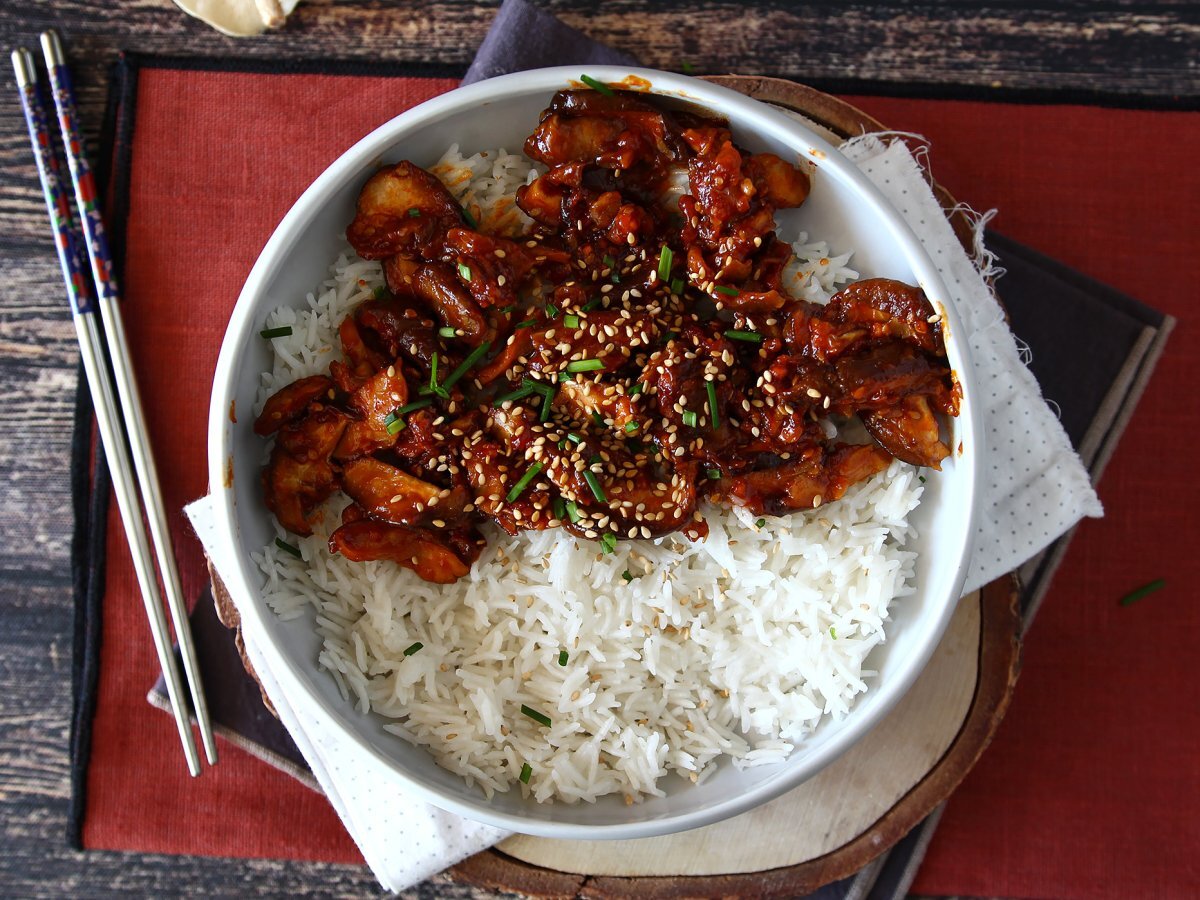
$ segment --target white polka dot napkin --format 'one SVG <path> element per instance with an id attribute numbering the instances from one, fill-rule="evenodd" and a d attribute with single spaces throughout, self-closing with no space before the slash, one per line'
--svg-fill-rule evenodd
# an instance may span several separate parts
<path id="1" fill-rule="evenodd" d="M 966 327 L 978 377 L 986 430 L 986 459 L 976 549 L 966 587 L 969 591 L 1017 567 L 1085 516 L 1100 516 L 1102 510 L 1084 469 L 1059 422 L 1042 399 L 1038 385 L 1019 357 L 1017 345 L 999 306 L 977 268 L 956 239 L 911 153 L 903 143 L 867 136 L 847 143 L 842 150 L 863 169 L 907 220 L 936 263 Z M 246 650 L 270 700 L 380 883 L 397 892 L 503 839 L 507 833 L 459 817 L 404 794 L 387 779 L 371 776 L 378 762 L 330 730 L 290 673 L 272 671 L 259 648 L 262 638 L 243 615 Z M 189 505 L 187 512 L 218 572 L 226 568 L 212 541 L 213 515 L 208 497 Z"/>
<path id="2" fill-rule="evenodd" d="M 969 592 L 1012 570 L 1054 541 L 1085 516 L 1100 517 L 1103 510 L 1085 469 L 1057 417 L 1045 403 L 1036 380 L 1023 362 L 1002 310 L 975 263 L 964 250 L 905 142 L 868 135 L 850 141 L 840 148 L 869 177 L 907 221 L 935 263 L 967 331 L 985 432 L 974 554 L 964 590 Z"/>

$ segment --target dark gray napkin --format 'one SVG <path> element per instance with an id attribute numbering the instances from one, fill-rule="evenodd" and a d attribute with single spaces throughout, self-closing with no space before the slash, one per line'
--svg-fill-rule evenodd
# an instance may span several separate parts
<path id="1" fill-rule="evenodd" d="M 997 281 L 997 292 L 1008 311 L 1014 332 L 1032 351 L 1031 367 L 1046 397 L 1060 409 L 1063 425 L 1094 480 L 1098 479 L 1157 360 L 1174 320 L 994 232 L 985 239 L 1008 273 Z M 316 786 L 286 731 L 264 707 L 256 684 L 245 674 L 231 633 L 217 621 L 210 592 L 205 592 L 192 615 L 194 633 L 212 716 L 220 732 L 253 754 Z M 630 56 L 598 43 L 523 0 L 505 0 L 463 83 L 469 83 L 502 74 L 553 65 L 637 64 Z M 816 900 L 896 900 L 907 893 L 940 817 L 940 808 L 901 842 L 855 875 L 826 886 L 810 896 Z M 1020 568 L 1026 624 L 1031 619 L 1070 540 L 1069 533 Z M 161 680 L 150 694 L 151 703 L 167 709 Z"/>

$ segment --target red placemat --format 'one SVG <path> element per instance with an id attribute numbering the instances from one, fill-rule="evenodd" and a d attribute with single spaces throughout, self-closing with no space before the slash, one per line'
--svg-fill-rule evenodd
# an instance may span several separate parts
<path id="1" fill-rule="evenodd" d="M 1187 516 L 1200 498 L 1185 459 L 1200 416 L 1194 394 L 1176 388 L 1200 368 L 1196 338 L 1181 329 L 1101 485 L 1109 518 L 1084 524 L 1031 635 L 1021 686 L 996 744 L 951 803 L 915 888 L 920 892 L 1113 897 L 1145 892 L 1182 893 L 1197 876 L 1189 851 L 1200 844 L 1193 808 L 1200 796 L 1198 689 L 1185 667 L 1200 614 L 1189 602 L 1200 564 L 1188 550 Z M 207 398 L 220 340 L 243 279 L 276 223 L 309 181 L 364 133 L 416 102 L 455 86 L 455 79 L 200 71 L 143 66 L 138 69 L 136 123 L 131 147 L 125 273 L 129 326 L 169 509 L 204 493 Z M 1001 230 L 1180 317 L 1186 312 L 1196 214 L 1177 200 L 1197 196 L 1197 114 L 861 97 L 849 98 L 880 119 L 931 138 L 935 174 L 955 195 L 979 208 L 999 206 Z M 357 853 L 324 798 L 225 743 L 221 764 L 194 782 L 185 773 L 171 721 L 144 702 L 157 671 L 121 529 L 111 512 L 100 674 L 82 841 L 90 848 L 355 861 Z M 205 580 L 199 546 L 177 512 L 174 523 L 186 592 L 195 597 Z M 1167 577 L 1169 588 L 1128 609 L 1115 602 L 1128 589 L 1156 577 Z"/>

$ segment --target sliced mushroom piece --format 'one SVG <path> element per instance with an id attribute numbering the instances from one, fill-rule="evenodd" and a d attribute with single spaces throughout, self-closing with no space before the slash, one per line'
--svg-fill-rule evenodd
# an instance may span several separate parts
<path id="1" fill-rule="evenodd" d="M 940 470 L 942 461 L 950 455 L 951 451 L 948 445 L 941 440 L 939 421 L 926 396 L 914 394 L 903 398 L 898 406 L 883 410 L 860 412 L 860 417 L 872 437 L 889 453 L 896 458 L 914 465 Z"/>
<path id="2" fill-rule="evenodd" d="M 260 415 L 253 424 L 255 433 L 262 436 L 270 435 L 288 423 L 304 414 L 310 405 L 317 400 L 327 396 L 334 386 L 332 379 L 322 375 L 316 375 L 300 379 L 284 387 L 268 398 Z"/>
<path id="3" fill-rule="evenodd" d="M 329 538 L 330 552 L 339 553 L 352 561 L 389 560 L 412 570 L 423 579 L 432 583 L 449 584 L 468 574 L 469 568 L 451 549 L 432 533 L 424 530 L 369 520 L 361 520 L 340 526 Z"/>

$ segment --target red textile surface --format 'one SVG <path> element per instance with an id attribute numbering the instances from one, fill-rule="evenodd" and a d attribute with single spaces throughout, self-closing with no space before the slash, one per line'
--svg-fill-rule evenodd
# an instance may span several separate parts
<path id="1" fill-rule="evenodd" d="M 1200 422 L 1197 394 L 1175 387 L 1200 377 L 1200 344 L 1185 324 L 1178 332 L 1100 486 L 1109 517 L 1082 526 L 1027 643 L 1022 681 L 1000 735 L 950 804 L 915 887 L 919 892 L 1036 896 L 1182 895 L 1199 880 L 1200 825 L 1193 811 L 1200 799 L 1200 696 L 1188 641 L 1200 625 L 1200 611 L 1190 600 L 1200 576 L 1191 515 L 1200 500 L 1186 452 Z M 408 106 L 454 86 L 449 80 L 182 72 L 150 68 L 140 71 L 125 277 L 130 333 L 169 509 L 204 493 L 207 398 L 221 336 L 244 277 L 275 224 L 311 179 L 358 137 Z M 1182 318 L 1194 293 L 1188 280 L 1198 222 L 1189 200 L 1200 196 L 1196 115 L 851 97 L 886 123 L 931 137 L 935 175 L 959 198 L 981 209 L 1000 207 L 999 230 Z M 107 596 L 84 839 L 86 847 L 177 853 L 354 861 L 360 858 L 325 799 L 226 743 L 221 764 L 193 782 L 185 772 L 172 721 L 144 701 L 157 670 L 115 505 L 110 518 Z M 173 519 L 187 595 L 195 596 L 205 579 L 199 546 L 178 512 Z M 1169 587 L 1127 609 L 1116 604 L 1123 592 L 1160 576 Z M 317 121 L 341 123 L 338 131 L 301 124 Z"/>

